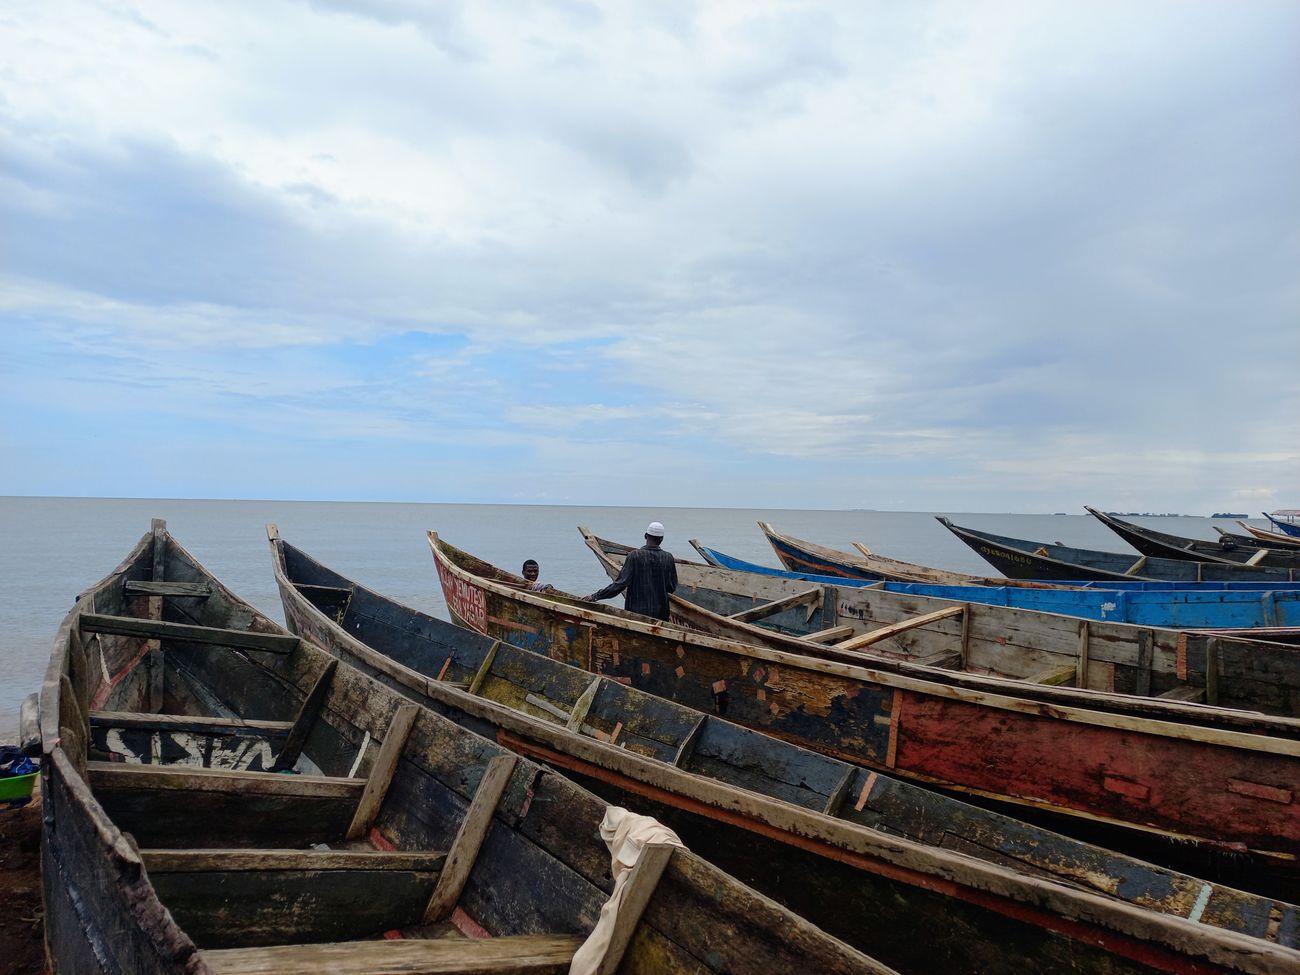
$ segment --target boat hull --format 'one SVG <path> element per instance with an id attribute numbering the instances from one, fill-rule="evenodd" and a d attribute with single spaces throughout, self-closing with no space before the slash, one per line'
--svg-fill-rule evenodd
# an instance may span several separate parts
<path id="1" fill-rule="evenodd" d="M 1003 692 L 953 687 L 905 675 L 806 657 L 706 636 L 683 628 L 568 599 L 517 591 L 477 574 L 492 568 L 432 537 L 441 584 L 454 620 L 471 629 L 845 760 L 918 781 L 1015 804 L 1121 825 L 1156 836 L 1194 838 L 1211 845 L 1231 844 L 1277 863 L 1292 863 L 1300 850 L 1300 810 L 1292 791 L 1300 771 L 1297 741 L 1241 737 L 1216 729 L 1212 735 L 1170 724 L 1011 697 Z"/>

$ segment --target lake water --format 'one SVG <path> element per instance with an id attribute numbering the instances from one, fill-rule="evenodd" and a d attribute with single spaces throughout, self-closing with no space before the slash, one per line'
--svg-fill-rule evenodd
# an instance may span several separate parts
<path id="1" fill-rule="evenodd" d="M 516 572 L 529 556 L 542 564 L 542 580 L 581 595 L 607 582 L 575 528 L 583 523 L 609 539 L 638 543 L 647 522 L 660 519 L 667 528 L 666 547 L 680 556 L 695 557 L 688 540 L 693 537 L 730 554 L 772 566 L 778 563 L 754 523 L 761 518 L 794 535 L 844 549 L 857 539 L 883 555 L 950 569 L 992 574 L 992 570 L 927 513 L 903 512 L 545 506 L 27 498 L 0 498 L 0 740 L 12 736 L 21 699 L 39 686 L 57 626 L 79 592 L 107 574 L 148 529 L 151 517 L 163 517 L 178 540 L 234 591 L 276 620 L 283 620 L 263 525 L 275 521 L 286 539 L 341 572 L 410 606 L 447 616 L 424 533 L 432 528 L 455 545 Z M 1103 549 L 1129 550 L 1113 533 L 1088 515 L 965 514 L 946 511 L 956 522 L 1009 535 Z M 1210 518 L 1133 519 L 1181 535 L 1215 539 Z"/>

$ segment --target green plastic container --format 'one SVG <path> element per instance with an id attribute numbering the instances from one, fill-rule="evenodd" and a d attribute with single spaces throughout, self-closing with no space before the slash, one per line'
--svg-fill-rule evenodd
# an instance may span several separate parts
<path id="1" fill-rule="evenodd" d="M 25 775 L 5 777 L 0 777 L 0 802 L 30 797 L 40 772 L 33 772 Z"/>

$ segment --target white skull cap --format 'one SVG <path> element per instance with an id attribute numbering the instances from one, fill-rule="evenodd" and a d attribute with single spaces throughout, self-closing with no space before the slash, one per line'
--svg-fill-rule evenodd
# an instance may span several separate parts
<path id="1" fill-rule="evenodd" d="M 645 532 L 646 535 L 657 537 L 662 539 L 665 535 L 665 530 L 662 523 L 655 521 L 649 524 Z"/>

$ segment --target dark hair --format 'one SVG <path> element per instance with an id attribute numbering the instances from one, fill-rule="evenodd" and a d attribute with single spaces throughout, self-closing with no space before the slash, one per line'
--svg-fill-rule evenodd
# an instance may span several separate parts
<path id="1" fill-rule="evenodd" d="M 522 568 L 526 568 L 531 565 L 540 568 L 538 562 L 533 559 L 528 559 L 523 563 Z"/>

